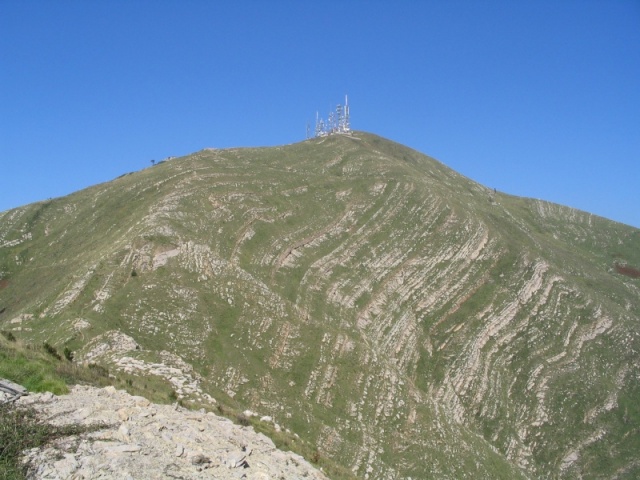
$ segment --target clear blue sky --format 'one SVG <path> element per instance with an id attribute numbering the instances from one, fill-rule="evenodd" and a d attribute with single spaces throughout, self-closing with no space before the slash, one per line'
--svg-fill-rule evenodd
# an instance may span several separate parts
<path id="1" fill-rule="evenodd" d="M 436 158 L 457 171 L 489 187 L 509 193 L 557 202 L 640 227 L 640 0 L 431 1 L 123 1 L 60 1 L 0 0 L 0 210 L 68 193 L 150 165 L 150 160 L 187 154 L 208 147 L 278 145 L 304 140 L 307 122 L 314 122 L 316 109 L 324 115 L 349 93 L 352 127 L 395 140 Z"/>

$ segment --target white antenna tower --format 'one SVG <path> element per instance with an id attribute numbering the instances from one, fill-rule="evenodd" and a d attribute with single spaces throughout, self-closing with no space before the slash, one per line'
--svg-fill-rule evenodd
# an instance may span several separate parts
<path id="1" fill-rule="evenodd" d="M 348 101 L 348 97 L 345 93 L 345 100 L 344 115 L 343 130 L 346 134 L 346 132 L 350 132 L 350 123 L 349 110 Z"/>
<path id="2" fill-rule="evenodd" d="M 337 132 L 337 120 L 336 115 L 333 111 L 329 113 L 328 122 L 328 132 L 329 134 Z"/>
<path id="3" fill-rule="evenodd" d="M 325 130 L 325 125 L 323 120 L 319 117 L 319 113 L 317 111 L 316 113 L 316 119 L 315 136 L 317 137 L 324 136 L 328 133 Z"/>
<path id="4" fill-rule="evenodd" d="M 329 111 L 328 119 L 326 123 L 319 117 L 319 113 L 316 111 L 316 116 L 315 137 L 322 137 L 336 133 L 339 134 L 350 134 L 350 114 L 347 95 L 345 95 L 345 102 L 344 106 L 337 104 L 335 111 Z"/>

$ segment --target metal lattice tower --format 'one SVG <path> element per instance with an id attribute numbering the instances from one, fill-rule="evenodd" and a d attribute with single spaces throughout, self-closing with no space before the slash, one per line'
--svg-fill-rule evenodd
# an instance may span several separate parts
<path id="1" fill-rule="evenodd" d="M 317 111 L 316 116 L 316 117 L 315 137 L 325 136 L 328 133 L 326 133 L 324 121 L 320 118 L 318 113 Z"/>
<path id="2" fill-rule="evenodd" d="M 344 112 L 342 129 L 344 133 L 350 132 L 350 118 L 349 113 L 348 98 L 346 94 L 345 95 L 345 101 Z"/>
<path id="3" fill-rule="evenodd" d="M 345 102 L 344 106 L 339 104 L 336 107 L 335 111 L 331 111 L 330 110 L 326 124 L 319 116 L 318 112 L 316 112 L 316 116 L 315 137 L 321 137 L 336 133 L 339 134 L 350 134 L 350 115 L 347 95 L 345 95 Z"/>

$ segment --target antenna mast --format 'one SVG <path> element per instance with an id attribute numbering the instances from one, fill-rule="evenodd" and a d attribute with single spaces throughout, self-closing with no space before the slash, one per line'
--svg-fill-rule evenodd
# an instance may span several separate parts
<path id="1" fill-rule="evenodd" d="M 348 97 L 345 93 L 345 97 L 344 118 L 344 129 L 345 133 L 350 131 L 350 123 L 349 110 L 348 101 Z"/>
<path id="2" fill-rule="evenodd" d="M 316 116 L 315 137 L 321 137 L 333 134 L 351 134 L 350 123 L 350 112 L 348 102 L 348 96 L 345 94 L 345 102 L 344 106 L 337 104 L 335 111 L 330 111 L 328 117 L 326 124 L 323 119 L 319 117 L 319 113 L 316 111 Z M 307 135 L 309 135 L 309 128 L 307 128 Z"/>

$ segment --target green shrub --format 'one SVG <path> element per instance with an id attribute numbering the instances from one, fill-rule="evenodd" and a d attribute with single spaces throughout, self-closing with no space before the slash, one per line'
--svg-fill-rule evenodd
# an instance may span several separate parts
<path id="1" fill-rule="evenodd" d="M 242 426 L 249 426 L 250 424 L 250 420 L 247 416 L 242 413 L 239 413 L 236 417 L 236 423 Z"/>
<path id="2" fill-rule="evenodd" d="M 88 368 L 96 373 L 96 375 L 103 377 L 109 377 L 109 372 L 108 368 L 102 366 L 94 363 L 89 363 Z"/>
<path id="3" fill-rule="evenodd" d="M 71 351 L 69 347 L 64 347 L 63 353 L 65 358 L 69 361 L 72 361 L 74 357 L 74 353 Z"/>
<path id="4" fill-rule="evenodd" d="M 2 330 L 0 333 L 7 340 L 11 342 L 15 342 L 16 341 L 16 337 L 12 334 L 14 333 L 8 331 Z"/>
<path id="5" fill-rule="evenodd" d="M 51 345 L 47 342 L 46 341 L 43 343 L 43 347 L 46 352 L 55 358 L 59 360 L 62 360 L 62 358 L 57 351 L 56 348 Z"/>

